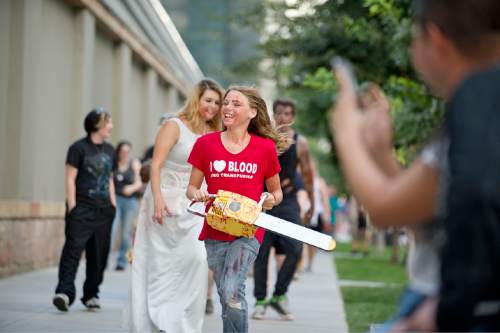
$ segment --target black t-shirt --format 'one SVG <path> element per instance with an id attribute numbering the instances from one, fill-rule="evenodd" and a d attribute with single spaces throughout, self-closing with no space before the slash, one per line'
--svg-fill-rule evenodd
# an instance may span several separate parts
<path id="1" fill-rule="evenodd" d="M 111 205 L 109 187 L 109 182 L 112 171 L 114 156 L 114 148 L 110 143 L 96 144 L 91 142 L 90 138 L 86 137 L 75 142 L 69 147 L 66 160 L 66 164 L 70 165 L 78 169 L 76 181 L 76 203 L 88 205 L 94 207 L 106 207 Z"/>
<path id="2" fill-rule="evenodd" d="M 446 189 L 444 208 L 440 218 L 445 230 L 446 237 L 441 256 L 441 281 L 440 300 L 437 313 L 438 331 L 468 331 L 492 329 L 496 331 L 500 330 L 500 309 L 486 305 L 488 301 L 500 302 L 500 104 L 500 65 L 474 74 L 465 79 L 455 93 L 449 104 L 445 122 L 445 130 L 450 142 L 448 157 L 449 166 L 444 173 L 449 183 Z M 491 327 L 477 325 L 479 320 L 473 317 L 474 313 L 489 317 Z"/>
<path id="3" fill-rule="evenodd" d="M 113 172 L 114 177 L 115 193 L 123 197 L 133 197 L 134 193 L 130 195 L 126 195 L 122 192 L 125 186 L 133 184 L 135 180 L 135 176 L 134 171 L 132 167 L 132 162 L 130 162 L 128 167 L 125 171 L 121 171 L 117 166 Z"/>

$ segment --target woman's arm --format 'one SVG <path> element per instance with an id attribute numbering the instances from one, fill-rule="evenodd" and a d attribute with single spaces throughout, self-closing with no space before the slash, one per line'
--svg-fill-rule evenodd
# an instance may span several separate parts
<path id="1" fill-rule="evenodd" d="M 109 187 L 110 201 L 112 205 L 116 208 L 116 195 L 114 181 L 113 177 L 113 173 L 111 173 L 109 177 Z"/>
<path id="2" fill-rule="evenodd" d="M 270 195 L 266 199 L 263 204 L 263 209 L 267 210 L 271 209 L 275 206 L 280 204 L 283 198 L 280 182 L 279 174 L 275 174 L 275 175 L 269 178 L 265 181 L 266 187 Z"/>
<path id="3" fill-rule="evenodd" d="M 204 189 L 200 189 L 204 179 L 204 172 L 193 166 L 190 178 L 188 187 L 186 193 L 188 199 L 200 202 L 209 201 L 209 192 Z"/>
<path id="4" fill-rule="evenodd" d="M 142 186 L 142 183 L 140 175 L 141 164 L 138 159 L 133 159 L 132 162 L 132 169 L 134 173 L 134 183 L 127 185 L 123 188 L 123 193 L 126 195 L 130 195 L 140 190 Z"/>
<path id="5" fill-rule="evenodd" d="M 167 208 L 167 203 L 165 203 L 161 194 L 160 177 L 160 171 L 172 148 L 177 143 L 180 133 L 178 125 L 172 121 L 167 121 L 160 129 L 156 137 L 155 142 L 152 162 L 151 163 L 151 187 L 154 200 L 154 214 L 153 219 L 162 225 L 163 221 L 163 217 L 171 215 L 171 211 Z"/>

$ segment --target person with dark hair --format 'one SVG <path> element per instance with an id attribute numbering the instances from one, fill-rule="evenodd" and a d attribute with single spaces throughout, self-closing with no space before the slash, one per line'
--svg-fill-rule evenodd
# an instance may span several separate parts
<path id="1" fill-rule="evenodd" d="M 440 254 L 439 284 L 436 296 L 417 301 L 418 305 L 410 316 L 398 322 L 392 329 L 399 331 L 500 331 L 500 200 L 500 157 L 498 147 L 500 133 L 500 0 L 414 0 L 414 29 L 412 55 L 415 67 L 434 93 L 447 101 L 447 110 L 443 126 L 417 162 L 402 173 L 391 154 L 392 134 L 388 109 L 375 103 L 360 113 L 355 90 L 346 70 L 340 69 L 335 71 L 341 87 L 331 125 L 335 133 L 337 148 L 346 178 L 353 192 L 370 214 L 374 224 L 378 226 L 399 224 L 416 225 L 435 217 L 444 232 Z"/>
<path id="2" fill-rule="evenodd" d="M 115 241 L 118 235 L 120 245 L 119 249 L 119 253 L 115 270 L 119 271 L 123 271 L 128 264 L 127 253 L 130 245 L 132 225 L 137 214 L 138 208 L 136 194 L 141 190 L 142 186 L 140 175 L 141 164 L 138 159 L 131 158 L 131 154 L 132 144 L 128 141 L 120 141 L 117 145 L 115 152 L 115 163 L 113 169 L 117 209 L 112 231 L 112 240 Z"/>
<path id="3" fill-rule="evenodd" d="M 83 288 L 82 303 L 90 310 L 100 309 L 99 296 L 99 286 L 102 282 L 109 252 L 112 223 L 115 213 L 116 201 L 112 173 L 114 154 L 113 146 L 105 141 L 111 137 L 112 123 L 110 114 L 100 107 L 88 113 L 84 121 L 84 126 L 87 136 L 73 143 L 69 148 L 66 160 L 66 201 L 65 232 L 66 238 L 59 264 L 59 281 L 53 299 L 54 306 L 61 311 L 68 311 L 69 307 L 74 301 L 76 294 L 74 282 L 81 255 L 84 250 L 86 254 L 86 278 Z"/>
<path id="4" fill-rule="evenodd" d="M 254 265 L 254 279 L 255 283 L 254 294 L 256 301 L 255 311 L 252 315 L 252 319 L 264 319 L 267 306 L 272 308 L 285 320 L 293 320 L 293 316 L 286 304 L 286 292 L 294 277 L 302 252 L 303 244 L 298 241 L 272 233 L 266 233 L 257 258 Z M 283 192 L 283 201 L 267 213 L 297 224 L 301 224 L 300 209 L 297 199 L 297 190 L 296 186 L 297 168 L 299 168 L 303 179 L 304 185 L 309 197 L 310 206 L 304 218 L 306 224 L 310 222 L 314 209 L 313 178 L 311 160 L 307 140 L 291 128 L 295 118 L 295 105 L 292 101 L 285 99 L 278 99 L 273 104 L 274 119 L 278 128 L 288 140 L 288 147 L 279 157 L 281 170 L 279 175 Z M 271 248 L 276 243 L 281 244 L 286 256 L 278 274 L 273 294 L 271 300 L 266 302 L 267 290 L 268 261 Z"/>

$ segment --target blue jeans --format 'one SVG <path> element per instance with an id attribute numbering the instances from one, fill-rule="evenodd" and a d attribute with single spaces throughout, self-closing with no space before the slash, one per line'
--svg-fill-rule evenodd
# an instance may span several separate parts
<path id="1" fill-rule="evenodd" d="M 248 270 L 255 260 L 257 256 L 260 246 L 258 242 L 255 238 L 250 239 L 242 237 L 230 242 L 226 242 L 214 240 L 205 240 L 205 245 L 207 252 L 208 267 L 214 272 L 214 279 L 221 302 L 222 308 L 223 332 L 248 332 L 248 306 L 245 297 L 245 282 Z"/>
<path id="2" fill-rule="evenodd" d="M 134 218 L 136 218 L 138 210 L 137 198 L 133 197 L 125 197 L 118 195 L 116 197 L 116 215 L 113 223 L 112 240 L 112 245 L 117 237 L 118 225 L 120 225 L 120 231 L 119 235 L 120 242 L 119 253 L 117 261 L 117 266 L 126 267 L 128 262 L 126 255 L 130 245 L 131 235 L 131 230 Z"/>
<path id="3" fill-rule="evenodd" d="M 390 320 L 381 325 L 371 332 L 378 333 L 391 331 L 393 327 L 399 320 L 404 319 L 412 315 L 413 313 L 426 298 L 428 296 L 417 291 L 407 287 L 400 297 L 397 314 Z"/>

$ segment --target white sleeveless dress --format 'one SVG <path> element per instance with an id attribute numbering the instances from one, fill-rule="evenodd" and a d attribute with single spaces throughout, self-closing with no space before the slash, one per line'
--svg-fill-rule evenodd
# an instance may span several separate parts
<path id="1" fill-rule="evenodd" d="M 197 240 L 203 224 L 203 219 L 187 213 L 186 208 L 189 202 L 185 195 L 192 167 L 186 161 L 197 137 L 177 118 L 171 118 L 179 125 L 180 133 L 178 141 L 171 150 L 161 172 L 161 191 L 166 204 L 174 213 L 175 217 L 165 217 L 163 226 L 153 221 L 154 202 L 149 183 L 141 203 L 134 245 L 134 252 L 131 273 L 130 300 L 123 313 L 123 326 L 133 332 L 156 332 L 160 330 L 170 333 L 181 332 L 201 332 L 203 323 L 206 300 L 208 270 L 204 242 Z"/>

